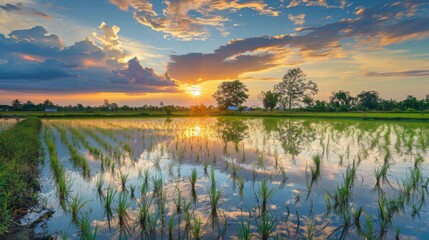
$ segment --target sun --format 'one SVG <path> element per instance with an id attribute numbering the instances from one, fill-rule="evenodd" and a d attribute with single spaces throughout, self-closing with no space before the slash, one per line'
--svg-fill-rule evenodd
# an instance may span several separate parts
<path id="1" fill-rule="evenodd" d="M 190 95 L 195 96 L 200 96 L 201 94 L 201 87 L 196 85 L 194 85 L 189 87 L 188 86 L 188 91 Z"/>

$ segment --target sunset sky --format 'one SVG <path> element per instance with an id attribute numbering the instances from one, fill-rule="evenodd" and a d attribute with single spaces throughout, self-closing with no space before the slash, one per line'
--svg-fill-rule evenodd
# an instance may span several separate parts
<path id="1" fill-rule="evenodd" d="M 246 105 L 260 105 L 257 95 L 263 90 L 270 90 L 290 68 L 299 67 L 319 86 L 320 91 L 316 99 L 327 99 L 332 91 L 347 90 L 354 95 L 364 90 L 378 90 L 382 98 L 404 99 L 408 93 L 422 99 L 429 91 L 429 2 L 425 0 L 380 1 L 374 0 L 281 0 L 277 1 L 209 0 L 90 0 L 82 1 L 56 0 L 1 0 L 0 5 L 0 104 L 9 104 L 14 97 L 24 101 L 30 100 L 36 103 L 48 98 L 55 103 L 63 105 L 67 104 L 102 105 L 104 98 L 122 105 L 164 104 L 187 105 L 199 103 L 214 104 L 211 96 L 221 81 L 238 79 L 244 82 L 250 90 L 250 97 Z"/>

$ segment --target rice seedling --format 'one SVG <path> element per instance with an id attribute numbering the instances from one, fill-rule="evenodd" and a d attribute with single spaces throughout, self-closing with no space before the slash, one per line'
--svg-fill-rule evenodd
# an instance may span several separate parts
<path id="1" fill-rule="evenodd" d="M 134 185 L 130 185 L 130 198 L 133 199 L 135 198 L 135 194 L 136 186 Z"/>
<path id="2" fill-rule="evenodd" d="M 261 181 L 261 184 L 258 193 L 261 198 L 262 203 L 261 204 L 261 214 L 265 214 L 267 210 L 268 202 L 277 190 L 276 188 L 269 188 L 266 180 L 265 179 Z"/>
<path id="3" fill-rule="evenodd" d="M 107 190 L 106 196 L 104 200 L 104 208 L 105 208 L 107 212 L 111 212 L 112 208 L 112 205 L 115 198 L 117 191 L 110 187 Z"/>
<path id="4" fill-rule="evenodd" d="M 126 185 L 127 181 L 128 183 L 129 178 L 129 174 L 121 172 L 119 174 L 120 183 L 122 188 L 122 191 L 126 191 L 127 190 Z"/>
<path id="5" fill-rule="evenodd" d="M 74 145 L 67 139 L 67 134 L 66 130 L 55 124 L 55 128 L 59 131 L 61 137 L 61 141 L 65 144 L 68 149 L 70 156 L 74 163 L 78 165 L 82 168 L 84 176 L 88 177 L 90 173 L 90 168 L 88 163 L 84 157 L 80 155 L 78 151 Z"/>
<path id="6" fill-rule="evenodd" d="M 263 240 L 268 240 L 275 230 L 277 224 L 275 220 L 271 220 L 269 214 L 263 214 L 261 218 L 257 221 L 257 227 L 259 234 L 259 238 Z"/>
<path id="7" fill-rule="evenodd" d="M 312 179 L 317 179 L 320 175 L 320 167 L 321 159 L 320 155 L 317 155 L 313 156 L 314 169 L 312 166 L 311 171 L 312 175 Z"/>
<path id="8" fill-rule="evenodd" d="M 138 205 L 138 220 L 139 224 L 142 229 L 142 230 L 146 230 L 147 226 L 148 219 L 150 215 L 150 210 L 152 203 L 152 199 L 153 198 L 149 199 L 142 197 Z"/>
<path id="9" fill-rule="evenodd" d="M 192 191 L 195 191 L 195 186 L 197 179 L 197 170 L 194 168 L 193 168 L 190 179 L 191 187 L 192 187 Z"/>
<path id="10" fill-rule="evenodd" d="M 240 164 L 238 164 L 233 161 L 231 165 L 232 165 L 231 168 L 231 173 L 233 177 L 234 178 L 235 178 L 240 170 Z"/>
<path id="11" fill-rule="evenodd" d="M 84 215 L 86 216 L 81 216 L 78 223 L 81 233 L 81 238 L 85 240 L 95 240 L 96 238 L 98 227 L 97 225 L 93 231 L 91 229 L 91 222 L 88 215 Z"/>
<path id="12" fill-rule="evenodd" d="M 222 190 L 217 190 L 216 185 L 215 178 L 215 174 L 213 165 L 212 164 L 211 171 L 211 185 L 209 193 L 210 209 L 210 216 L 212 224 L 212 228 L 214 229 L 215 225 L 218 224 L 218 220 L 217 222 L 218 216 L 219 211 L 218 213 L 219 202 L 221 198 L 222 194 Z"/>
<path id="13" fill-rule="evenodd" d="M 97 177 L 96 181 L 95 185 L 96 185 L 97 192 L 100 194 L 102 194 L 102 190 L 104 183 L 104 179 L 102 175 L 101 174 Z"/>
<path id="14" fill-rule="evenodd" d="M 170 240 L 174 239 L 173 238 L 173 233 L 175 218 L 174 216 L 171 216 L 168 221 L 168 235 Z"/>
<path id="15" fill-rule="evenodd" d="M 249 240 L 251 239 L 250 230 L 250 223 L 248 222 L 246 223 L 243 221 L 242 220 L 238 226 L 238 238 L 241 240 Z"/>
<path id="16" fill-rule="evenodd" d="M 76 222 L 78 221 L 78 214 L 81 209 L 87 204 L 87 201 L 84 201 L 84 199 L 82 195 L 77 195 L 73 197 L 72 196 L 68 204 L 68 210 L 71 214 L 72 216 L 72 220 Z"/>
<path id="17" fill-rule="evenodd" d="M 201 221 L 198 217 L 194 217 L 193 222 L 192 229 L 192 233 L 193 239 L 199 240 L 200 239 L 201 239 L 203 231 L 202 230 L 202 225 Z"/>
<path id="18" fill-rule="evenodd" d="M 128 199 L 126 194 L 122 193 L 119 195 L 118 202 L 118 203 L 115 209 L 118 215 L 119 221 L 119 225 L 124 225 L 128 216 L 128 215 L 127 211 L 131 204 Z"/>
<path id="19" fill-rule="evenodd" d="M 307 218 L 307 239 L 309 240 L 313 239 L 314 231 L 315 223 L 313 218 Z"/>

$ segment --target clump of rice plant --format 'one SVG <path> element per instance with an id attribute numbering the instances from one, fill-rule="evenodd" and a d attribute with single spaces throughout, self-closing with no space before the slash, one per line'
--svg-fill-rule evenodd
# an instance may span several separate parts
<path id="1" fill-rule="evenodd" d="M 111 212 L 112 208 L 112 205 L 117 192 L 112 188 L 109 187 L 107 190 L 106 196 L 104 200 L 104 208 L 105 208 L 107 212 Z"/>
<path id="2" fill-rule="evenodd" d="M 197 179 L 197 170 L 194 168 L 192 171 L 190 179 L 191 186 L 193 191 L 195 191 L 195 187 Z"/>
<path id="3" fill-rule="evenodd" d="M 127 209 L 130 207 L 131 203 L 131 201 L 130 203 L 126 194 L 122 193 L 123 194 L 120 194 L 118 199 L 118 203 L 115 209 L 118 215 L 120 225 L 124 225 L 126 220 L 128 216 Z"/>
<path id="4" fill-rule="evenodd" d="M 77 195 L 73 197 L 72 196 L 69 203 L 68 204 L 68 209 L 70 212 L 72 216 L 72 220 L 76 222 L 77 222 L 78 219 L 77 219 L 79 211 L 87 204 L 87 201 L 84 201 L 84 199 L 82 195 Z"/>
<path id="5" fill-rule="evenodd" d="M 261 213 L 264 214 L 265 214 L 267 210 L 268 202 L 277 190 L 276 188 L 269 188 L 266 180 L 265 179 L 261 181 L 261 185 L 259 189 L 258 193 L 260 197 L 262 202 L 261 207 Z"/>
<path id="6" fill-rule="evenodd" d="M 97 191 L 100 195 L 102 193 L 102 189 L 104 184 L 104 179 L 101 174 L 97 177 L 96 181 L 95 186 L 96 184 Z"/>
<path id="7" fill-rule="evenodd" d="M 127 189 L 126 186 L 127 181 L 128 183 L 129 178 L 129 174 L 127 174 L 120 172 L 119 175 L 120 179 L 120 183 L 123 191 L 125 191 Z"/>
<path id="8" fill-rule="evenodd" d="M 277 225 L 276 222 L 271 219 L 270 218 L 269 214 L 263 214 L 261 218 L 257 222 L 257 227 L 259 234 L 259 238 L 263 240 L 268 240 L 270 237 L 274 232 Z"/>
<path id="9" fill-rule="evenodd" d="M 193 239 L 197 240 L 201 239 L 203 231 L 202 230 L 202 225 L 201 221 L 198 217 L 194 217 L 193 222 L 192 229 L 192 233 Z"/>
<path id="10" fill-rule="evenodd" d="M 243 221 L 242 220 L 238 227 L 238 233 L 239 239 L 244 240 L 249 240 L 251 239 L 250 230 L 250 226 L 249 222 L 246 223 Z"/>
<path id="11" fill-rule="evenodd" d="M 98 226 L 97 225 L 93 231 L 91 229 L 91 222 L 87 214 L 86 216 L 81 216 L 78 223 L 81 233 L 81 238 L 87 240 L 95 240 L 98 228 Z"/>

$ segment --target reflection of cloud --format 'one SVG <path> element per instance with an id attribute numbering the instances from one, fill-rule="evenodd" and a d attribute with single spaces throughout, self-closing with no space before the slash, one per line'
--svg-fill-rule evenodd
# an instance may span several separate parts
<path id="1" fill-rule="evenodd" d="M 220 11 L 229 11 L 233 12 L 242 9 L 247 8 L 267 15 L 278 16 L 279 12 L 275 11 L 262 1 L 255 1 L 243 2 L 236 0 L 229 1 L 225 0 L 213 0 L 207 1 L 203 0 L 165 1 L 166 6 L 162 11 L 162 16 L 158 15 L 152 4 L 149 0 L 140 1 L 134 0 L 110 0 L 111 3 L 117 5 L 120 9 L 125 11 L 129 9 L 133 10 L 133 17 L 140 23 L 151 28 L 156 31 L 163 32 L 170 36 L 184 40 L 201 39 L 206 39 L 210 33 L 207 27 L 215 27 L 222 31 L 223 24 L 229 19 L 216 13 Z M 202 16 L 194 16 L 195 12 Z"/>

